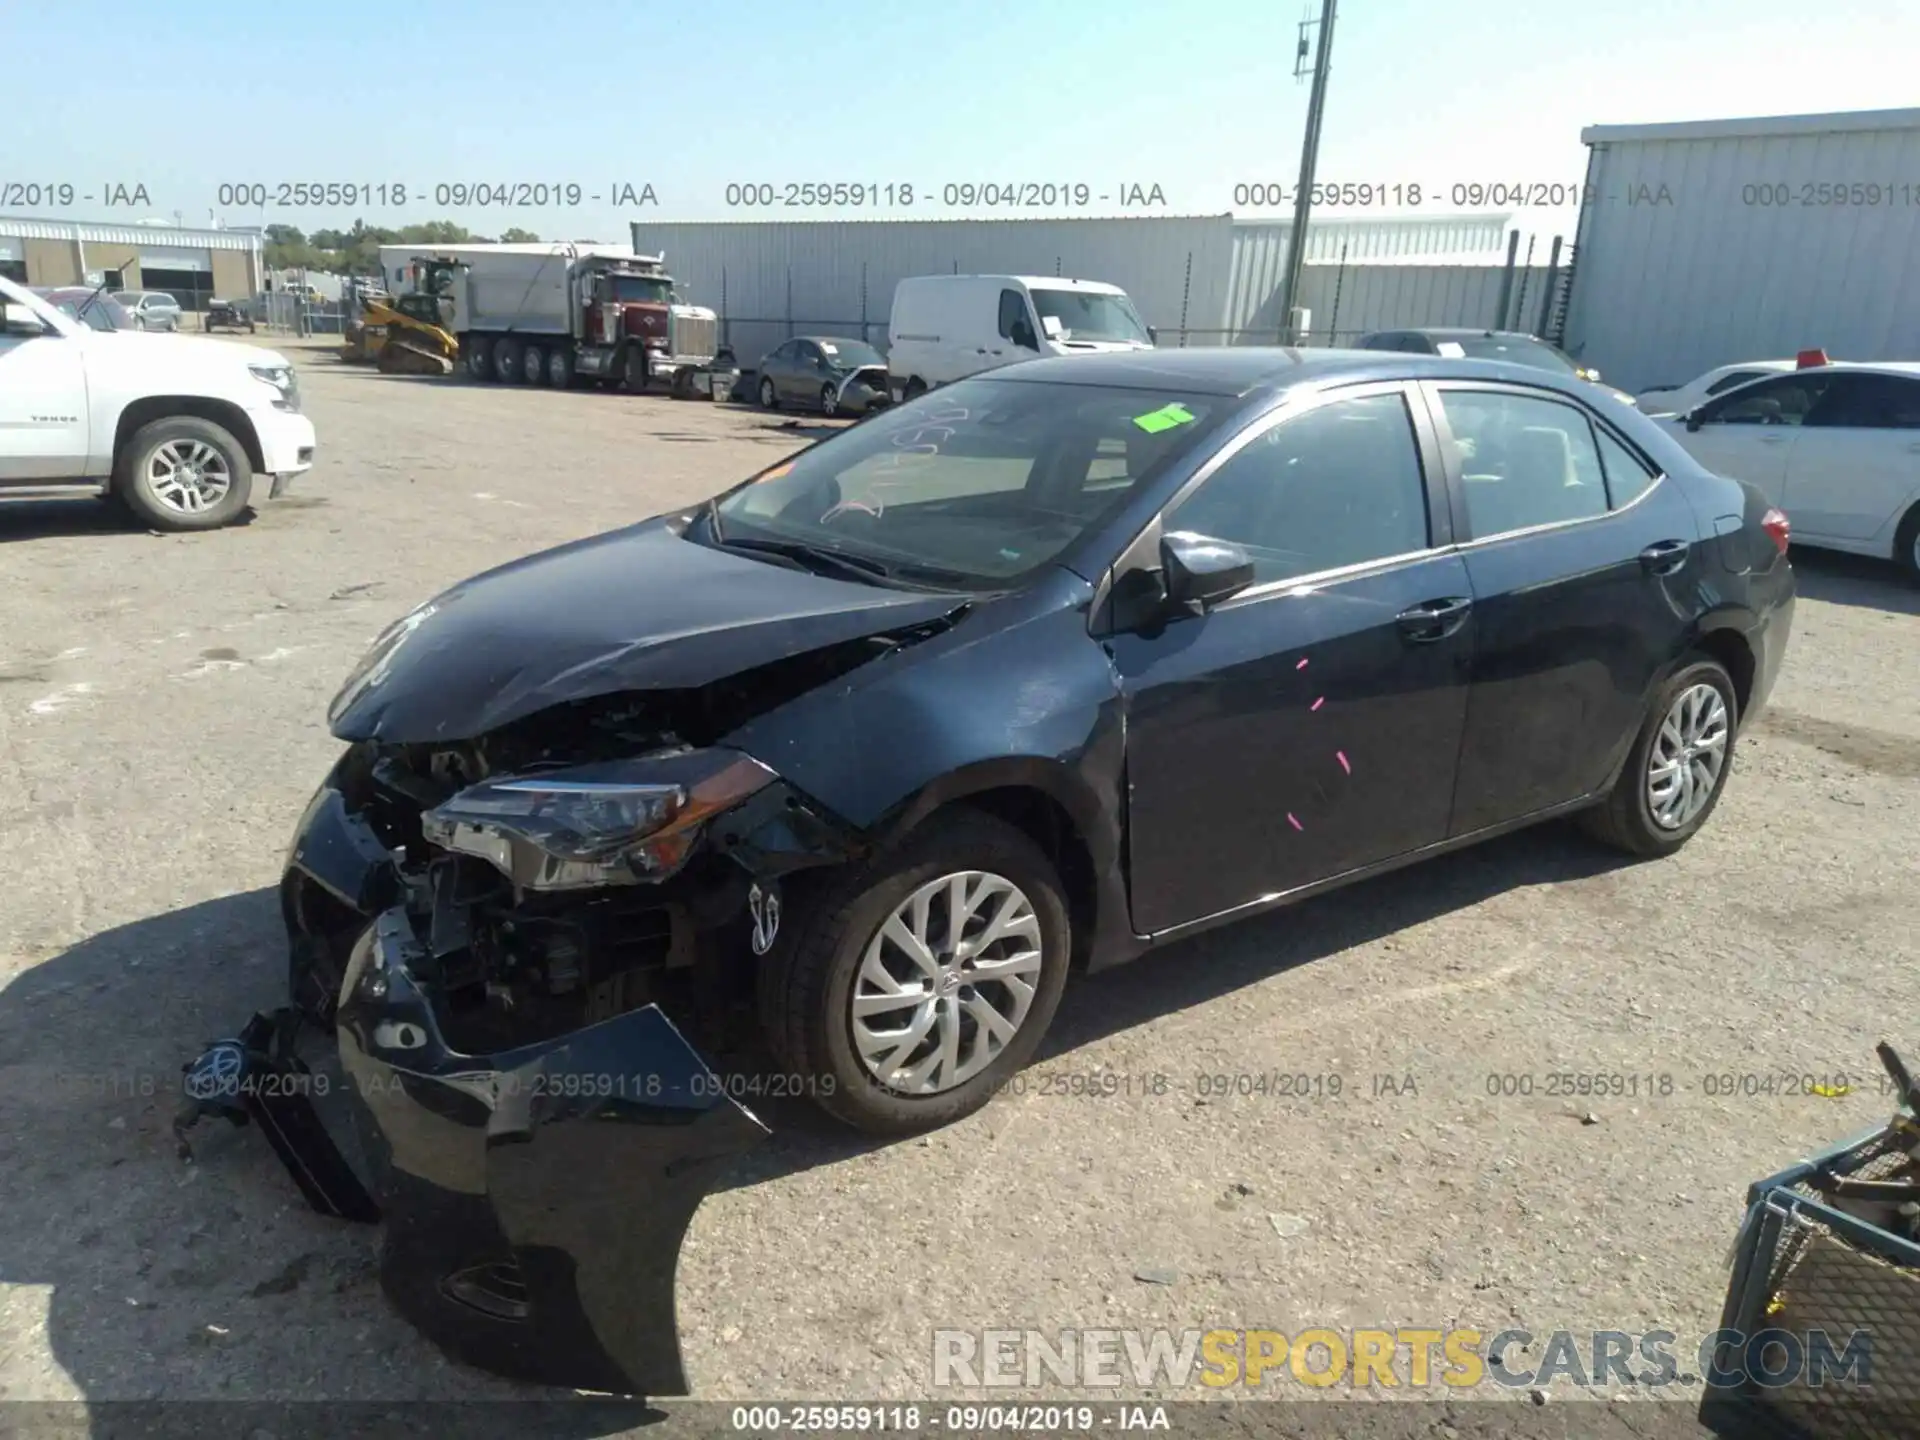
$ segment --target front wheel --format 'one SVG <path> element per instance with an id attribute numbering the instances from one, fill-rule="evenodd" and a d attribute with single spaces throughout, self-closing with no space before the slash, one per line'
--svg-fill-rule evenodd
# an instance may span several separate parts
<path id="1" fill-rule="evenodd" d="M 546 352 L 540 345 L 529 344 L 522 350 L 520 382 L 530 386 L 542 385 L 546 379 Z"/>
<path id="2" fill-rule="evenodd" d="M 114 491 L 118 498 L 151 529 L 172 532 L 211 530 L 229 523 L 247 506 L 253 473 L 246 449 L 230 431 L 209 421 L 187 415 L 158 419 L 138 429 L 115 460 Z"/>
<path id="3" fill-rule="evenodd" d="M 622 373 L 624 389 L 631 394 L 644 394 L 649 387 L 650 377 L 647 357 L 645 351 L 636 347 L 627 351 L 623 360 Z"/>
<path id="4" fill-rule="evenodd" d="M 564 345 L 555 345 L 547 355 L 547 382 L 554 389 L 566 389 L 571 387 L 575 380 L 575 363 L 571 349 Z"/>
<path id="5" fill-rule="evenodd" d="M 778 392 L 775 383 L 769 377 L 761 377 L 758 389 L 760 406 L 767 410 L 778 410 Z"/>
<path id="6" fill-rule="evenodd" d="M 1032 1057 L 1054 1016 L 1067 975 L 1072 934 L 1056 869 L 1026 834 L 981 811 L 958 809 L 929 821 L 897 848 L 797 896 L 786 931 L 776 936 L 759 980 L 759 1011 L 772 1050 L 809 1083 L 810 1092 L 829 1113 L 870 1135 L 900 1135 L 951 1123 L 982 1107 Z"/>
<path id="7" fill-rule="evenodd" d="M 829 418 L 836 418 L 839 412 L 837 387 L 830 383 L 822 385 L 820 402 L 823 415 Z"/>
<path id="8" fill-rule="evenodd" d="M 1737 697 L 1727 672 L 1717 661 L 1701 658 L 1687 664 L 1656 692 L 1640 733 L 1613 790 L 1601 805 L 1582 814 L 1583 828 L 1602 842 L 1631 854 L 1651 858 L 1675 853 L 1704 825 L 1719 801 L 1732 768 L 1738 728 Z"/>

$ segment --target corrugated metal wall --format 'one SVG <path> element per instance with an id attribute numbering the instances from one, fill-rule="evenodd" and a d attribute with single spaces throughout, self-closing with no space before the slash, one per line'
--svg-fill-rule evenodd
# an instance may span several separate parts
<path id="1" fill-rule="evenodd" d="M 692 300 L 721 312 L 726 339 L 746 366 L 791 334 L 811 332 L 861 336 L 884 348 L 888 313 L 896 283 L 910 276 L 943 273 L 1021 273 L 1105 280 L 1123 287 L 1166 344 L 1177 344 L 1180 327 L 1218 328 L 1233 245 L 1233 220 L 1224 215 L 1165 219 L 887 222 L 701 222 L 633 224 L 633 245 L 642 252 L 666 252 L 668 267 Z"/>
<path id="2" fill-rule="evenodd" d="M 892 293 L 899 279 L 929 273 L 1059 274 L 1110 281 L 1125 288 L 1165 346 L 1272 342 L 1278 329 L 1277 300 L 1290 226 L 1215 216 L 1123 219 L 893 222 L 726 222 L 636 223 L 631 230 L 636 250 L 666 253 L 668 266 L 693 300 L 721 312 L 729 342 L 746 365 L 792 334 L 810 331 L 861 336 L 884 349 Z M 1399 323 L 1483 323 L 1494 302 L 1480 303 L 1489 283 L 1496 296 L 1507 216 L 1491 215 L 1429 220 L 1332 220 L 1311 225 L 1305 289 L 1319 335 L 1330 321 L 1334 278 L 1312 262 L 1348 257 L 1347 283 L 1406 307 L 1404 315 L 1369 299 L 1364 329 Z M 1408 269 L 1406 278 L 1359 279 L 1361 268 Z M 1465 255 L 1484 257 L 1479 267 L 1418 262 Z M 1493 278 L 1467 279 L 1455 271 L 1485 269 Z M 1344 297 L 1339 326 L 1348 330 Z"/>
<path id="3" fill-rule="evenodd" d="M 1309 342 L 1317 347 L 1350 343 L 1369 331 L 1426 326 L 1465 326 L 1501 328 L 1500 298 L 1506 266 L 1501 264 L 1355 265 L 1309 264 L 1303 267 L 1301 304 L 1310 310 Z M 1545 266 L 1515 266 L 1505 327 L 1535 332 L 1549 272 Z M 1276 293 L 1235 340 L 1238 344 L 1275 344 L 1281 317 Z"/>
<path id="4" fill-rule="evenodd" d="M 1628 390 L 1684 381 L 1715 365 L 1751 359 L 1789 357 L 1804 347 L 1823 346 L 1837 359 L 1920 359 L 1920 111 L 1848 115 L 1588 130 L 1592 197 L 1584 215 L 1566 344 Z"/>

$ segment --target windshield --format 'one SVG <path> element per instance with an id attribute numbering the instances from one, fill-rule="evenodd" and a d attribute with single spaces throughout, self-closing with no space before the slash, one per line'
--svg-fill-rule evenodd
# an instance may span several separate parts
<path id="1" fill-rule="evenodd" d="M 1466 358 L 1504 361 L 1563 374 L 1576 374 L 1578 368 L 1572 361 L 1548 344 L 1525 337 L 1477 335 L 1434 337 L 1441 354 L 1447 354 L 1449 345 L 1457 345 Z"/>
<path id="2" fill-rule="evenodd" d="M 865 422 L 764 473 L 717 501 L 720 544 L 747 541 L 799 543 L 877 562 L 906 582 L 978 590 L 1002 589 L 1043 566 L 1103 520 L 1141 484 L 1212 430 L 1232 403 L 1217 397 L 1128 388 L 1013 382 L 977 378 L 957 383 Z"/>
<path id="3" fill-rule="evenodd" d="M 124 306 L 104 293 L 96 295 L 89 291 L 75 289 L 38 292 L 63 315 L 98 331 L 132 330 L 137 328 L 134 317 Z"/>
<path id="4" fill-rule="evenodd" d="M 852 370 L 872 366 L 885 366 L 884 357 L 873 347 L 862 342 L 835 339 L 815 341 L 828 363 L 837 369 Z"/>
<path id="5" fill-rule="evenodd" d="M 620 302 L 668 303 L 671 298 L 672 283 L 669 279 L 637 276 L 615 275 L 609 277 L 612 288 L 613 299 Z"/>
<path id="6" fill-rule="evenodd" d="M 1044 331 L 1049 331 L 1048 318 L 1057 320 L 1060 330 L 1049 338 L 1064 340 L 1151 343 L 1145 328 L 1126 295 L 1071 290 L 1030 289 L 1030 293 Z"/>

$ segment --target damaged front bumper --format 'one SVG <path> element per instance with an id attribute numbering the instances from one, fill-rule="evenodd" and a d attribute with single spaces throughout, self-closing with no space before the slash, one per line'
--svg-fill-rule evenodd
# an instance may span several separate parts
<path id="1" fill-rule="evenodd" d="M 466 1012 L 448 1002 L 484 926 L 546 936 L 576 909 L 609 903 L 593 893 L 532 897 L 535 909 L 483 917 L 472 871 L 486 862 L 421 842 L 393 847 L 344 761 L 310 803 L 296 833 L 283 886 L 295 1005 L 212 1047 L 188 1072 L 181 1129 L 204 1113 L 255 1121 L 318 1212 L 383 1224 L 380 1281 L 393 1307 L 455 1358 L 527 1382 L 626 1394 L 685 1394 L 674 1309 L 674 1275 L 685 1231 L 722 1165 L 767 1137 L 767 1127 L 729 1096 L 727 1087 L 632 975 L 600 976 L 573 951 L 578 1024 L 557 1022 L 556 1001 L 529 995 L 503 1019 L 471 1001 Z M 764 950 L 777 923 L 779 876 L 794 868 L 845 858 L 846 836 L 777 780 L 761 787 L 702 834 L 674 873 L 622 893 L 659 892 L 682 927 Z M 334 1029 L 362 1163 L 357 1171 L 320 1119 L 291 1043 L 302 1016 Z M 481 987 L 490 1003 L 508 989 L 495 964 Z M 504 874 L 514 905 L 530 897 Z M 635 911 L 624 909 L 613 920 L 632 928 Z"/>

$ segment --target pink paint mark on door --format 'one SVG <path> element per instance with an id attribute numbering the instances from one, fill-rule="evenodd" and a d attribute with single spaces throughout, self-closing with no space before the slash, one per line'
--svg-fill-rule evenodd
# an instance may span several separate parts
<path id="1" fill-rule="evenodd" d="M 1343 770 L 1347 773 L 1351 775 L 1351 766 L 1343 750 L 1336 752 L 1336 757 Z"/>
<path id="2" fill-rule="evenodd" d="M 1316 711 L 1320 709 L 1324 703 L 1324 696 L 1316 699 L 1310 707 L 1310 711 Z"/>
<path id="3" fill-rule="evenodd" d="M 1296 670 L 1304 670 L 1308 665 L 1308 659 L 1304 657 L 1297 662 Z"/>
<path id="4" fill-rule="evenodd" d="M 1286 817 L 1290 825 L 1297 831 L 1301 831 L 1303 827 L 1298 819 L 1289 811 Z"/>

